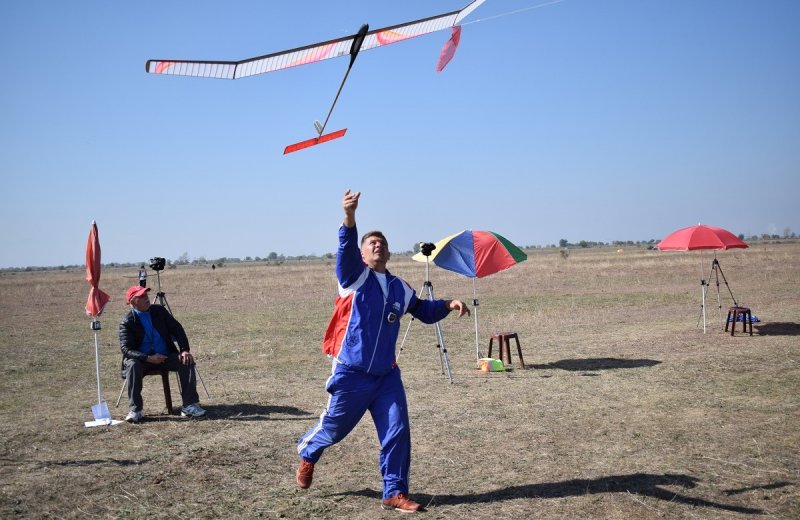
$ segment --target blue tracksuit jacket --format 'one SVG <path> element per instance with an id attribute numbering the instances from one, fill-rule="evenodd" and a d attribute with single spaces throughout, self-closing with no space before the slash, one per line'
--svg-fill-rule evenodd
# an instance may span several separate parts
<path id="1" fill-rule="evenodd" d="M 336 268 L 339 287 L 334 313 L 325 335 L 323 346 L 324 352 L 336 358 L 339 362 L 357 370 L 378 375 L 388 373 L 395 365 L 395 347 L 400 328 L 400 317 L 408 312 L 424 323 L 433 323 L 445 317 L 449 312 L 442 300 L 431 301 L 418 299 L 414 290 L 405 281 L 386 271 L 386 278 L 388 295 L 384 295 L 376 274 L 364 264 L 361 257 L 356 228 L 341 226 L 339 232 L 339 245 Z"/>

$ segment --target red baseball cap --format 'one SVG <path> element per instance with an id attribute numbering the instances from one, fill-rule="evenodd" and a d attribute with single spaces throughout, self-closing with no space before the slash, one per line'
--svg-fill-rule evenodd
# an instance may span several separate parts
<path id="1" fill-rule="evenodd" d="M 149 288 L 143 287 L 136 285 L 129 288 L 126 293 L 126 303 L 130 305 L 131 298 L 141 296 L 147 293 L 151 289 Z"/>

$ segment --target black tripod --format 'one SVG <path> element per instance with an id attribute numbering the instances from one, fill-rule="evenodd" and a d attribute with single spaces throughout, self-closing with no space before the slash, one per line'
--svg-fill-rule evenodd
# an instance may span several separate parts
<path id="1" fill-rule="evenodd" d="M 700 319 L 703 319 L 704 327 L 705 329 L 705 304 L 708 287 L 711 285 L 711 277 L 714 276 L 716 287 L 718 307 L 718 314 L 720 322 L 720 326 L 722 327 L 722 307 L 720 295 L 720 275 L 725 284 L 733 302 L 734 306 L 739 306 L 733 294 L 729 284 L 726 278 L 719 262 L 715 256 L 712 262 L 712 266 L 710 271 L 708 284 L 705 279 L 701 279 L 701 284 L 703 287 L 703 296 L 701 306 L 701 315 L 698 319 L 698 327 Z"/>
<path id="2" fill-rule="evenodd" d="M 160 276 L 160 270 L 156 270 L 157 278 L 157 287 L 158 289 L 154 297 L 153 304 L 158 304 L 164 307 L 168 310 L 170 314 L 173 314 L 170 307 L 165 294 L 161 289 Z"/>
<path id="3" fill-rule="evenodd" d="M 160 271 L 163 269 L 156 269 L 155 266 L 151 265 L 157 273 L 157 291 L 152 304 L 158 304 L 166 308 L 170 314 L 174 316 L 167 300 L 166 295 L 161 289 L 160 276 Z M 210 395 L 199 372 L 195 362 L 194 371 L 204 390 L 209 399 Z"/>
<path id="4" fill-rule="evenodd" d="M 436 347 L 439 353 L 442 374 L 447 374 L 450 384 L 454 383 L 450 367 L 449 360 L 440 323 L 436 322 L 434 326 L 437 342 Z M 435 300 L 433 292 L 433 287 L 429 277 L 429 258 L 435 246 L 433 243 L 424 243 L 420 245 L 421 251 L 425 257 L 426 261 L 425 279 L 423 287 L 423 291 L 426 295 L 427 299 L 431 301 Z M 405 341 L 411 326 L 415 318 L 412 315 L 403 338 L 400 349 L 401 354 Z"/>

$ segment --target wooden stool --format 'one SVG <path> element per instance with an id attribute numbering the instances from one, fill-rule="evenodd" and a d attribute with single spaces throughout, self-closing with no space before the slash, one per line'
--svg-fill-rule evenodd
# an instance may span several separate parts
<path id="1" fill-rule="evenodd" d="M 753 335 L 752 326 L 752 314 L 750 308 L 738 306 L 733 306 L 729 308 L 725 326 L 725 332 L 727 332 L 729 323 L 731 323 L 731 336 L 733 336 L 739 316 L 742 316 L 742 332 L 746 333 L 748 322 L 749 324 L 749 332 L 751 336 Z"/>
<path id="2" fill-rule="evenodd" d="M 154 375 L 161 375 L 163 390 L 164 391 L 165 403 L 168 414 L 173 415 L 174 413 L 171 395 L 171 389 L 168 376 L 170 370 L 154 368 L 149 368 L 144 370 L 143 377 Z M 126 387 L 126 382 L 123 382 L 123 384 L 115 406 L 118 407 L 120 403 L 123 394 Z M 180 387 L 180 381 L 178 378 L 178 383 Z"/>
<path id="3" fill-rule="evenodd" d="M 493 343 L 496 338 L 499 344 L 499 358 L 502 362 L 504 359 L 504 354 L 507 361 L 507 365 L 511 365 L 510 341 L 513 337 L 516 343 L 517 350 L 522 368 L 525 368 L 524 361 L 517 332 L 504 332 L 494 334 L 491 336 L 488 349 L 488 357 L 491 358 Z"/>
<path id="4" fill-rule="evenodd" d="M 168 414 L 172 415 L 174 413 L 172 401 L 171 396 L 171 390 L 169 380 L 169 370 L 164 370 L 155 369 L 153 370 L 144 370 L 144 376 L 155 375 L 161 375 L 163 389 L 165 398 L 165 402 Z"/>

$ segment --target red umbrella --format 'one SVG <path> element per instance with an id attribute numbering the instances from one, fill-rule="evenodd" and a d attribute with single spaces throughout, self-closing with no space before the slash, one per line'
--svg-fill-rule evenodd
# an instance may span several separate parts
<path id="1" fill-rule="evenodd" d="M 657 246 L 660 251 L 682 251 L 701 250 L 701 278 L 702 312 L 704 334 L 706 330 L 705 296 L 707 291 L 707 285 L 703 269 L 702 250 L 706 249 L 717 250 L 725 250 L 733 248 L 748 248 L 749 246 L 729 231 L 722 228 L 698 224 L 675 231 L 663 239 Z M 715 255 L 711 270 L 721 274 L 721 269 Z M 717 280 L 717 291 L 720 319 L 722 321 L 718 277 Z M 731 296 L 736 306 L 736 301 L 731 291 Z M 727 287 L 727 281 L 722 273 L 722 275 Z"/>
<path id="2" fill-rule="evenodd" d="M 102 314 L 104 307 L 110 299 L 108 295 L 99 289 L 99 285 L 101 265 L 101 254 L 97 226 L 93 220 L 88 239 L 86 250 L 86 260 L 87 282 L 91 285 L 86 307 L 87 314 L 92 317 L 91 328 L 94 332 L 97 382 L 97 390 L 98 404 L 92 406 L 92 411 L 95 421 L 86 423 L 86 426 L 95 426 L 111 424 L 112 419 L 106 403 L 102 398 L 102 394 L 99 371 L 100 371 L 98 333 L 101 327 L 97 317 Z"/>
<path id="3" fill-rule="evenodd" d="M 97 225 L 93 220 L 88 239 L 86 249 L 86 279 L 90 286 L 89 296 L 86 305 L 86 309 L 87 315 L 95 318 L 101 315 L 105 306 L 110 299 L 108 295 L 99 289 L 99 285 L 101 270 L 101 250 L 100 246 Z"/>
<path id="4" fill-rule="evenodd" d="M 732 248 L 746 248 L 749 246 L 730 232 L 724 229 L 716 227 L 698 224 L 675 231 L 662 240 L 658 245 L 658 250 L 673 250 L 682 251 L 704 249 L 710 249 L 717 250 L 722 249 L 726 250 Z"/>

